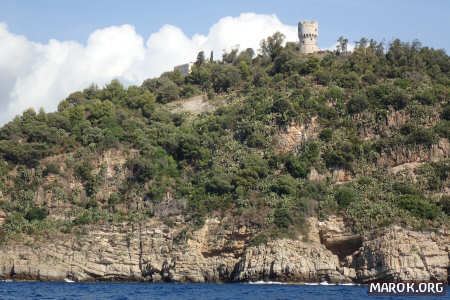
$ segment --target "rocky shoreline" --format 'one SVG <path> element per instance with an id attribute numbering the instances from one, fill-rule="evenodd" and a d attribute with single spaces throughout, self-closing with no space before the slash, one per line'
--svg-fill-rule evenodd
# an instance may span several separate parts
<path id="1" fill-rule="evenodd" d="M 225 230 L 218 219 L 208 219 L 203 227 L 188 235 L 181 219 L 170 227 L 156 220 L 143 223 L 91 226 L 84 235 L 67 236 L 31 242 L 26 240 L 9 243 L 0 247 L 0 279 L 50 281 L 60 281 L 69 280 L 79 282 L 106 281 L 185 282 L 244 282 L 273 281 L 299 284 L 315 282 L 344 283 L 366 283 L 371 280 L 391 279 L 402 280 L 429 280 L 448 281 L 450 236 L 447 230 L 436 232 L 417 232 L 394 226 L 373 233 L 360 236 L 349 231 L 342 218 L 333 217 L 321 223 L 315 218 L 309 218 L 310 230 L 308 236 L 294 240 L 282 239 L 256 245 L 250 242 L 251 230 L 243 226 Z"/>

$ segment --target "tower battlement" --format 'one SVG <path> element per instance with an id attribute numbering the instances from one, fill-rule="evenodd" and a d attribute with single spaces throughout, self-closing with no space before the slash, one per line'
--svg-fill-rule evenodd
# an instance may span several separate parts
<path id="1" fill-rule="evenodd" d="M 301 54 L 307 54 L 316 52 L 320 51 L 320 50 L 317 44 L 318 32 L 318 21 L 312 21 L 306 20 L 298 23 L 299 48 Z"/>

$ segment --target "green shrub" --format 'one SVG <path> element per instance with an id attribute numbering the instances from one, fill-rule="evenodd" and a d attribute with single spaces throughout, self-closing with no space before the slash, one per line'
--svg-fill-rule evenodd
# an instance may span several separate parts
<path id="1" fill-rule="evenodd" d="M 322 141 L 326 142 L 330 142 L 332 139 L 333 133 L 333 129 L 329 128 L 325 128 L 319 133 L 319 137 Z"/>
<path id="2" fill-rule="evenodd" d="M 338 116 L 338 111 L 333 107 L 323 104 L 319 105 L 318 104 L 317 111 L 320 118 L 327 120 L 336 120 Z"/>
<path id="3" fill-rule="evenodd" d="M 121 200 L 120 196 L 116 193 L 111 193 L 110 197 L 108 199 L 108 204 L 112 206 L 113 206 L 121 202 Z"/>
<path id="4" fill-rule="evenodd" d="M 252 173 L 255 173 L 257 176 L 257 178 L 262 178 L 266 177 L 269 173 L 270 170 L 268 164 L 267 160 L 264 159 L 257 155 L 252 154 L 247 156 L 243 158 L 241 164 L 241 168 L 244 170 L 248 170 Z"/>
<path id="5" fill-rule="evenodd" d="M 334 198 L 337 203 L 342 207 L 346 207 L 348 206 L 357 199 L 357 196 L 354 190 L 350 188 L 346 187 L 338 187 L 335 192 L 334 194 Z"/>
<path id="6" fill-rule="evenodd" d="M 27 225 L 27 221 L 21 213 L 13 213 L 8 215 L 6 220 L 4 224 L 3 223 L 3 228 L 6 230 L 7 234 L 11 234 L 23 232 Z"/>
<path id="7" fill-rule="evenodd" d="M 450 121 L 450 104 L 448 104 L 443 107 L 443 110 L 441 114 L 441 118 L 445 120 Z"/>
<path id="8" fill-rule="evenodd" d="M 96 208 L 98 207 L 98 203 L 96 199 L 92 198 L 88 198 L 88 202 L 87 200 L 85 207 L 87 209 Z"/>
<path id="9" fill-rule="evenodd" d="M 365 186 L 371 184 L 372 180 L 370 177 L 363 176 L 359 178 L 357 182 L 358 182 L 359 185 Z"/>
<path id="10" fill-rule="evenodd" d="M 367 89 L 368 101 L 374 105 L 385 108 L 387 108 L 390 106 L 394 107 L 397 110 L 403 109 L 408 104 L 409 100 L 408 96 L 405 91 L 394 86 L 387 84 L 379 85 L 370 87 Z"/>
<path id="11" fill-rule="evenodd" d="M 263 133 L 259 132 L 254 132 L 249 136 L 247 140 L 247 144 L 249 147 L 258 148 L 262 148 L 267 145 L 267 141 L 265 136 Z"/>
<path id="12" fill-rule="evenodd" d="M 86 211 L 82 214 L 76 217 L 72 222 L 75 225 L 83 225 L 95 223 L 99 220 L 98 212 L 93 210 L 91 211 Z"/>
<path id="13" fill-rule="evenodd" d="M 439 214 L 439 210 L 436 205 L 421 197 L 416 195 L 403 195 L 396 198 L 395 202 L 397 206 L 403 209 L 410 211 L 414 215 L 420 218 L 424 218 L 432 220 L 436 218 Z"/>
<path id="14" fill-rule="evenodd" d="M 277 115 L 277 119 L 276 117 L 277 123 L 278 125 L 283 126 L 288 124 L 292 121 L 296 114 L 292 104 L 289 100 L 283 97 L 281 97 L 276 100 L 275 100 L 273 104 L 272 111 L 276 113 Z"/>
<path id="15" fill-rule="evenodd" d="M 407 79 L 397 78 L 394 81 L 394 85 L 403 89 L 407 89 L 410 85 L 410 80 Z"/>
<path id="16" fill-rule="evenodd" d="M 434 130 L 440 137 L 450 139 L 450 121 L 446 120 L 440 120 L 438 124 L 434 127 Z"/>
<path id="17" fill-rule="evenodd" d="M 60 170 L 57 164 L 53 163 L 48 163 L 45 168 L 43 172 L 43 175 L 46 176 L 49 174 L 59 174 L 60 172 Z"/>
<path id="18" fill-rule="evenodd" d="M 21 190 L 16 190 L 11 193 L 11 198 L 13 202 L 16 202 L 23 206 L 27 206 L 32 203 L 35 194 L 34 191 L 30 190 L 25 190 L 19 189 Z"/>
<path id="19" fill-rule="evenodd" d="M 410 134 L 415 130 L 415 126 L 414 125 L 410 123 L 408 123 L 404 124 L 400 129 L 400 132 L 401 134 L 406 136 Z"/>
<path id="20" fill-rule="evenodd" d="M 220 195 L 223 194 L 228 193 L 234 190 L 234 187 L 231 182 L 231 178 L 223 173 L 216 174 L 212 175 L 210 179 L 206 182 L 205 187 L 207 192 L 210 193 L 216 193 Z"/>
<path id="21" fill-rule="evenodd" d="M 26 142 L 18 143 L 12 140 L 0 140 L 0 153 L 6 160 L 10 161 L 15 164 L 21 164 L 25 165 L 29 167 L 34 167 L 38 165 L 40 159 L 53 153 L 52 152 L 49 145 L 44 143 L 30 143 Z"/>
<path id="22" fill-rule="evenodd" d="M 393 223 L 400 222 L 404 216 L 404 212 L 396 206 L 390 202 L 382 201 L 370 201 L 366 199 L 360 201 L 355 201 L 350 204 L 347 209 L 347 213 L 352 219 L 354 223 L 354 229 L 359 232 L 387 226 Z"/>
<path id="23" fill-rule="evenodd" d="M 360 113 L 367 109 L 369 107 L 369 103 L 366 96 L 362 94 L 358 94 L 351 98 L 347 104 L 347 109 L 349 113 L 354 114 Z"/>
<path id="24" fill-rule="evenodd" d="M 280 195 L 293 195 L 296 193 L 297 185 L 298 185 L 296 180 L 289 175 L 282 175 L 274 181 L 271 190 Z"/>
<path id="25" fill-rule="evenodd" d="M 129 160 L 128 160 L 126 164 L 127 168 L 132 171 L 133 177 L 136 181 L 140 182 L 144 182 L 148 181 L 154 177 L 155 171 L 152 163 L 150 160 L 143 158 L 134 158 Z"/>
<path id="26" fill-rule="evenodd" d="M 403 109 L 407 105 L 409 100 L 407 94 L 401 90 L 395 89 L 389 96 L 383 99 L 385 105 L 390 105 L 394 107 L 397 110 Z"/>
<path id="27" fill-rule="evenodd" d="M 85 225 L 90 223 L 91 219 L 90 220 L 90 215 L 86 213 L 83 214 L 77 217 L 73 220 L 73 224 L 76 225 Z"/>
<path id="28" fill-rule="evenodd" d="M 432 129 L 430 129 L 422 127 L 415 127 L 412 132 L 407 135 L 406 142 L 409 144 L 414 144 L 430 146 L 436 143 L 437 142 L 437 138 Z"/>
<path id="29" fill-rule="evenodd" d="M 362 76 L 362 78 L 363 82 L 364 82 L 371 85 L 376 84 L 377 80 L 377 76 L 374 73 L 370 72 Z"/>
<path id="30" fill-rule="evenodd" d="M 74 169 L 74 174 L 76 178 L 84 181 L 88 181 L 92 180 L 92 176 L 91 173 L 93 169 L 93 167 L 89 160 L 87 160 L 77 164 Z"/>
<path id="31" fill-rule="evenodd" d="M 298 178 L 306 178 L 309 172 L 311 166 L 309 162 L 302 160 L 297 157 L 293 156 L 289 156 L 291 157 L 286 161 L 286 167 L 288 171 L 293 177 Z"/>
<path id="32" fill-rule="evenodd" d="M 215 90 L 210 89 L 212 90 L 208 90 L 207 95 L 207 99 L 210 100 L 214 100 L 216 95 L 214 91 Z"/>
<path id="33" fill-rule="evenodd" d="M 299 89 L 305 87 L 307 83 L 299 74 L 292 74 L 287 80 L 287 84 L 289 88 L 294 89 Z"/>
<path id="34" fill-rule="evenodd" d="M 359 83 L 359 77 L 355 72 L 351 72 L 346 74 L 342 73 L 336 78 L 337 83 L 340 87 L 347 88 L 354 88 L 358 87 Z"/>
<path id="35" fill-rule="evenodd" d="M 268 240 L 268 239 L 267 235 L 263 233 L 259 233 L 254 237 L 253 238 L 250 242 L 251 245 L 254 246 L 258 246 L 262 244 L 267 244 Z"/>
<path id="36" fill-rule="evenodd" d="M 276 208 L 274 212 L 274 223 L 278 228 L 287 229 L 293 222 L 293 220 L 287 208 Z"/>
<path id="37" fill-rule="evenodd" d="M 26 219 L 30 222 L 34 220 L 38 220 L 39 221 L 43 220 L 47 217 L 48 213 L 48 212 L 46 209 L 37 207 L 33 207 L 26 213 L 25 218 Z"/>
<path id="38" fill-rule="evenodd" d="M 342 100 L 343 96 L 343 93 L 341 88 L 334 86 L 331 87 L 327 89 L 326 95 L 327 99 L 331 99 L 337 101 Z"/>
<path id="39" fill-rule="evenodd" d="M 331 82 L 332 78 L 332 74 L 328 71 L 320 71 L 316 73 L 316 79 L 317 83 L 321 84 L 326 86 L 327 85 Z"/>
<path id="40" fill-rule="evenodd" d="M 386 102 L 386 100 L 392 92 L 394 88 L 392 85 L 384 84 L 383 85 L 379 85 L 371 86 L 367 88 L 367 94 L 369 102 L 373 105 L 379 107 L 383 105 L 383 102 Z"/>
<path id="41" fill-rule="evenodd" d="M 436 98 L 432 90 L 425 90 L 415 95 L 415 99 L 424 105 L 432 105 L 435 103 L 436 99 Z"/>
<path id="42" fill-rule="evenodd" d="M 187 85 L 183 87 L 181 91 L 181 96 L 185 98 L 191 97 L 196 95 L 200 93 L 198 89 L 195 87 L 191 85 Z"/>
<path id="43" fill-rule="evenodd" d="M 394 182 L 393 187 L 392 187 L 394 192 L 401 195 L 419 195 L 420 193 L 417 189 L 412 183 L 406 182 Z"/>
<path id="44" fill-rule="evenodd" d="M 424 171 L 427 185 L 428 190 L 441 190 L 446 187 L 446 182 L 448 178 L 450 171 L 450 163 L 448 160 L 446 161 L 433 162 L 428 165 L 426 165 L 420 170 Z"/>
<path id="45" fill-rule="evenodd" d="M 157 91 L 157 101 L 160 103 L 167 103 L 175 100 L 179 98 L 179 89 L 177 85 L 174 82 L 167 78 L 165 78 L 161 80 L 161 84 Z"/>
<path id="46" fill-rule="evenodd" d="M 444 213 L 450 216 L 450 196 L 443 196 L 440 200 L 438 204 Z"/>
<path id="47" fill-rule="evenodd" d="M 352 165 L 352 162 L 355 158 L 354 153 L 350 152 L 344 150 L 339 149 L 335 150 L 329 151 L 323 154 L 323 157 L 327 167 L 330 168 L 340 168 L 351 169 Z"/>

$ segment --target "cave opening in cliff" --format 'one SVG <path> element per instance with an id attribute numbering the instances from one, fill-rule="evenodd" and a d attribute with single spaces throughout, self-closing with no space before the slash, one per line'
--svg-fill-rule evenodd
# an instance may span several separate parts
<path id="1" fill-rule="evenodd" d="M 342 239 L 335 239 L 331 241 L 327 241 L 324 243 L 327 249 L 331 251 L 334 254 L 338 256 L 340 261 L 344 260 L 347 256 L 351 255 L 357 251 L 362 245 L 362 240 L 361 236 L 357 235 L 353 235 L 355 236 L 346 237 Z"/>

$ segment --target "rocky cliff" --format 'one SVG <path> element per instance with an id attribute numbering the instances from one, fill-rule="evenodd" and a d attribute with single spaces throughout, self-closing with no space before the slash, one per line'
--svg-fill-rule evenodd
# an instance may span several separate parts
<path id="1" fill-rule="evenodd" d="M 334 217 L 320 223 L 314 218 L 309 219 L 310 231 L 308 235 L 295 240 L 280 239 L 257 245 L 250 241 L 251 230 L 245 227 L 224 230 L 219 219 L 208 219 L 203 227 L 189 234 L 184 227 L 181 219 L 169 226 L 155 220 L 144 223 L 94 226 L 84 234 L 18 241 L 2 246 L 0 254 L 0 275 L 2 279 L 30 280 L 62 280 L 66 278 L 78 281 L 112 281 L 189 282 L 227 282 L 269 280 L 289 282 L 315 282 L 319 281 L 340 282 L 366 282 L 373 279 L 430 280 L 448 280 L 450 235 L 447 231 L 433 232 L 414 232 L 396 226 L 361 236 L 350 232 L 341 218 Z"/>

